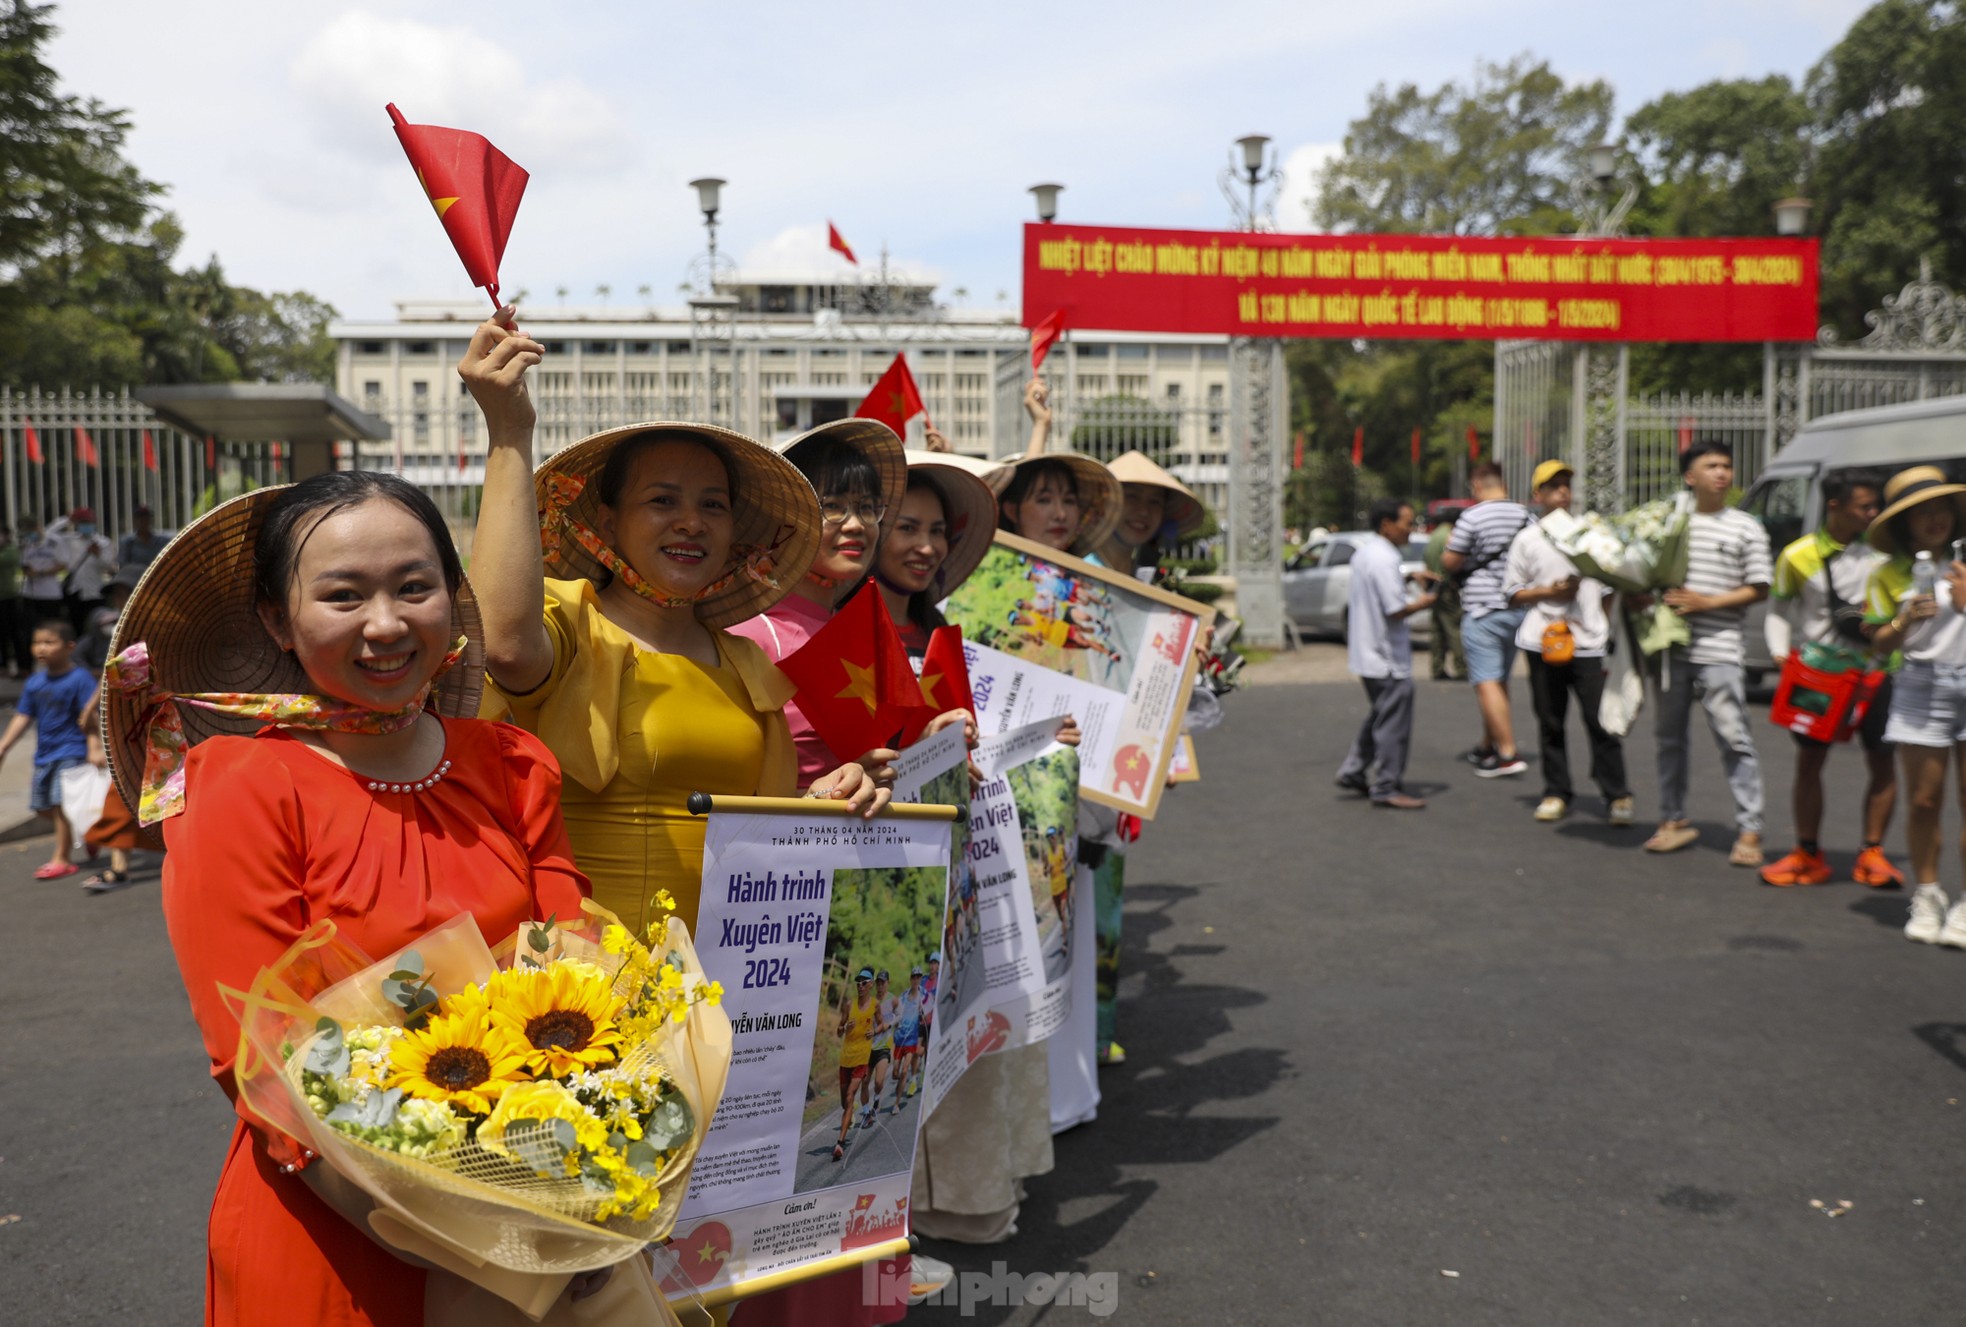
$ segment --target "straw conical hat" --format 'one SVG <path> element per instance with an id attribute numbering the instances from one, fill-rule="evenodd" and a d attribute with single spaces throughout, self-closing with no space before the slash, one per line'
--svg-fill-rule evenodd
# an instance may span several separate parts
<path id="1" fill-rule="evenodd" d="M 819 547 L 821 521 L 817 499 L 803 475 L 777 452 L 735 432 L 715 426 L 675 422 L 645 422 L 598 432 L 560 451 L 539 468 L 535 476 L 536 499 L 544 511 L 552 475 L 565 475 L 583 481 L 582 493 L 568 508 L 568 514 L 593 529 L 599 528 L 600 496 L 596 480 L 616 446 L 646 434 L 705 445 L 723 461 L 732 478 L 733 544 L 761 548 L 779 545 L 769 579 L 741 575 L 696 605 L 697 620 L 712 628 L 726 627 L 759 614 L 783 598 L 806 574 Z M 603 586 L 612 576 L 566 532 L 546 555 L 546 574 L 561 579 L 585 578 Z"/>
<path id="2" fill-rule="evenodd" d="M 949 453 L 909 450 L 905 452 L 910 477 L 919 475 L 934 487 L 950 517 L 949 553 L 941 568 L 940 593 L 947 594 L 963 583 L 986 555 L 998 523 L 997 501 L 989 487 L 969 465 L 953 464 Z"/>
<path id="3" fill-rule="evenodd" d="M 887 511 L 897 510 L 905 494 L 907 467 L 903 444 L 898 435 L 885 424 L 875 420 L 853 417 L 823 423 L 776 445 L 777 452 L 797 467 L 800 460 L 799 452 L 812 444 L 829 441 L 848 445 L 858 450 L 879 473 L 883 488 L 883 501 Z"/>
<path id="4" fill-rule="evenodd" d="M 221 504 L 180 531 L 147 567 L 122 612 L 110 646 L 111 658 L 138 641 L 148 646 L 153 687 L 177 693 L 307 694 L 316 690 L 293 655 L 281 649 L 265 629 L 255 602 L 254 558 L 258 535 L 269 510 L 291 484 L 258 489 Z M 105 745 L 117 787 L 129 808 L 138 807 L 145 761 L 148 701 L 105 686 L 99 706 Z M 434 686 L 428 704 L 447 718 L 475 717 L 484 679 L 484 642 L 476 603 L 467 579 L 452 597 L 452 632 L 467 638 L 466 654 Z M 216 713 L 189 705 L 178 707 L 188 746 L 221 734 L 250 736 L 265 725 L 258 719 Z"/>
<path id="5" fill-rule="evenodd" d="M 1107 463 L 1107 469 L 1123 484 L 1142 484 L 1164 489 L 1167 494 L 1165 508 L 1166 519 L 1176 525 L 1176 538 L 1186 538 L 1200 529 L 1206 518 L 1206 507 L 1183 483 L 1139 450 L 1128 450 Z"/>
<path id="6" fill-rule="evenodd" d="M 1095 549 L 1109 537 L 1118 521 L 1123 498 L 1120 482 L 1106 467 L 1090 457 L 1068 452 L 1019 457 L 1005 464 L 988 482 L 999 501 L 1021 470 L 1045 462 L 1054 462 L 1065 466 L 1073 478 L 1081 510 L 1080 527 L 1072 551 Z"/>

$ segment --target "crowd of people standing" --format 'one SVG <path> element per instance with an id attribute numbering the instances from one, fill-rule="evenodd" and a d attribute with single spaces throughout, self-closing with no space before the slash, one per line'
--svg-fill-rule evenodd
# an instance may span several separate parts
<path id="1" fill-rule="evenodd" d="M 1680 454 L 1689 500 L 1685 581 L 1657 596 L 1685 624 L 1679 640 L 1645 658 L 1633 621 L 1654 606 L 1652 595 L 1617 592 L 1582 575 L 1551 534 L 1548 521 L 1574 503 L 1574 474 L 1562 461 L 1544 461 L 1531 472 L 1531 507 L 1510 500 L 1500 468 L 1482 464 L 1471 475 L 1472 498 L 1416 573 L 1400 569 L 1416 516 L 1412 503 L 1388 498 L 1372 506 L 1368 525 L 1382 537 L 1365 543 L 1351 562 L 1349 664 L 1366 689 L 1368 712 L 1338 771 L 1337 784 L 1389 810 L 1423 810 L 1427 803 L 1404 787 L 1415 705 L 1409 619 L 1457 596 L 1466 679 L 1475 689 L 1481 736 L 1465 757 L 1479 778 L 1516 778 L 1530 768 L 1516 748 L 1509 696 L 1516 652 L 1524 655 L 1543 784 L 1533 819 L 1550 824 L 1571 815 L 1577 796 L 1567 733 L 1572 698 L 1584 726 L 1591 780 L 1612 826 L 1637 823 L 1622 741 L 1640 700 L 1653 710 L 1659 820 L 1642 848 L 1660 854 L 1683 851 L 1701 838 L 1689 816 L 1691 727 L 1697 708 L 1721 755 L 1735 828 L 1727 860 L 1772 887 L 1820 886 L 1837 876 L 1823 848 L 1825 766 L 1837 742 L 1798 727 L 1791 801 L 1794 847 L 1771 863 L 1764 849 L 1764 776 L 1746 688 L 1750 608 L 1768 600 L 1764 628 L 1770 659 L 1804 678 L 1857 670 L 1844 732 L 1862 753 L 1867 783 L 1855 811 L 1861 842 L 1849 878 L 1872 889 L 1901 889 L 1906 877 L 1887 851 L 1886 838 L 1901 785 L 1907 806 L 1906 843 L 1913 884 L 1904 931 L 1909 939 L 1966 948 L 1966 895 L 1950 900 L 1938 880 L 1947 767 L 1966 764 L 1966 489 L 1929 465 L 1887 475 L 1848 469 L 1825 476 L 1820 527 L 1775 551 L 1760 520 L 1733 505 L 1735 465 L 1725 444 L 1696 440 Z M 1638 663 L 1633 695 L 1614 685 L 1610 661 L 1619 650 Z M 1456 637 L 1436 632 L 1434 676 L 1442 678 Z"/>

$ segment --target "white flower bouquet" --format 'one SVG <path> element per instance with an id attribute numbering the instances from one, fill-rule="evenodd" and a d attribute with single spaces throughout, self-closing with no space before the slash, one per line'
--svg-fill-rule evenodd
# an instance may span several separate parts
<path id="1" fill-rule="evenodd" d="M 1687 574 L 1691 494 L 1681 493 L 1609 518 L 1592 512 L 1579 518 L 1558 512 L 1544 518 L 1544 527 L 1558 550 L 1575 566 L 1580 575 L 1620 591 L 1647 594 L 1683 585 Z M 1638 647 L 1649 656 L 1675 645 L 1690 643 L 1690 632 L 1681 616 L 1661 602 L 1638 624 Z"/>

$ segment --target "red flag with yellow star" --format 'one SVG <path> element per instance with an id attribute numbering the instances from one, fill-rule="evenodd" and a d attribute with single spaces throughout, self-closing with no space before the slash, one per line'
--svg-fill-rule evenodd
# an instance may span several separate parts
<path id="1" fill-rule="evenodd" d="M 926 408 L 903 354 L 897 354 L 893 362 L 871 389 L 855 413 L 855 417 L 868 418 L 884 423 L 897 434 L 905 437 L 907 421 L 916 414 L 926 415 Z"/>
<path id="2" fill-rule="evenodd" d="M 849 263 L 858 266 L 857 259 L 853 251 L 833 223 L 829 219 L 828 224 L 828 243 L 830 249 L 841 254 Z"/>
<path id="3" fill-rule="evenodd" d="M 799 649 L 778 663 L 796 687 L 795 701 L 802 715 L 842 762 L 853 760 L 873 748 L 898 746 L 902 735 L 923 725 L 938 712 L 927 704 L 878 589 L 870 584 L 862 589 Z"/>
<path id="4" fill-rule="evenodd" d="M 920 683 L 924 698 L 939 713 L 960 708 L 975 713 L 960 626 L 951 624 L 934 630 L 924 653 Z"/>
<path id="5" fill-rule="evenodd" d="M 495 305 L 499 302 L 499 266 L 529 175 L 477 133 L 435 126 L 410 124 L 393 103 L 386 107 L 405 152 L 473 284 L 487 289 Z"/>
<path id="6" fill-rule="evenodd" d="M 1037 373 L 1050 349 L 1063 335 L 1065 311 L 1061 309 L 1053 312 L 1031 329 L 1031 353 L 1033 374 Z"/>

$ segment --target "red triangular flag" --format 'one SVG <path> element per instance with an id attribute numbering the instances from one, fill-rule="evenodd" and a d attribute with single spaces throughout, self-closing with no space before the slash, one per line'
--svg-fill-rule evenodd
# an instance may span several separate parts
<path id="1" fill-rule="evenodd" d="M 77 459 L 90 468 L 100 468 L 100 455 L 92 438 L 86 429 L 81 426 L 74 426 Z"/>
<path id="2" fill-rule="evenodd" d="M 1294 434 L 1293 443 L 1293 454 L 1292 467 L 1293 471 L 1301 469 L 1303 465 L 1306 442 L 1304 433 L 1301 429 Z"/>
<path id="3" fill-rule="evenodd" d="M 873 748 L 897 746 L 902 734 L 925 723 L 938 712 L 924 703 L 920 686 L 877 587 L 864 587 L 797 651 L 780 661 L 779 668 L 797 687 L 795 699 L 801 713 L 841 761 L 851 761 Z"/>
<path id="4" fill-rule="evenodd" d="M 218 465 L 216 441 L 214 435 L 207 435 L 205 439 L 205 467 L 209 470 L 216 470 Z"/>
<path id="5" fill-rule="evenodd" d="M 283 443 L 275 441 L 270 444 L 270 457 L 273 462 L 277 464 L 284 459 L 284 447 Z"/>
<path id="6" fill-rule="evenodd" d="M 1468 449 L 1468 455 L 1470 464 L 1480 463 L 1480 446 L 1479 437 L 1476 427 L 1470 423 L 1466 430 L 1466 438 Z"/>
<path id="7" fill-rule="evenodd" d="M 933 630 L 924 653 L 919 681 L 923 698 L 932 708 L 931 717 L 956 709 L 968 710 L 974 717 L 975 707 L 970 685 L 960 626 L 952 624 Z"/>
<path id="8" fill-rule="evenodd" d="M 434 126 L 409 124 L 393 103 L 386 106 L 406 155 L 474 285 L 486 288 L 494 303 L 498 304 L 499 266 L 529 175 L 477 133 Z"/>
<path id="9" fill-rule="evenodd" d="M 853 251 L 830 220 L 828 220 L 828 240 L 829 248 L 843 255 L 848 262 L 857 266 L 857 259 Z"/>
<path id="10" fill-rule="evenodd" d="M 1694 435 L 1694 419 L 1689 416 L 1682 418 L 1677 430 L 1677 450 L 1683 454 L 1692 444 Z"/>
<path id="11" fill-rule="evenodd" d="M 158 471 L 159 465 L 154 440 L 150 431 L 146 429 L 141 433 L 143 463 L 146 469 L 154 473 Z"/>
<path id="12" fill-rule="evenodd" d="M 1422 450 L 1422 430 L 1416 427 L 1412 432 L 1411 441 L 1411 459 L 1413 464 L 1417 466 L 1420 462 Z"/>
<path id="13" fill-rule="evenodd" d="M 903 355 L 897 354 L 893 362 L 871 389 L 855 413 L 855 417 L 873 419 L 886 424 L 899 435 L 905 436 L 906 422 L 916 414 L 927 414 L 924 403 Z"/>
<path id="14" fill-rule="evenodd" d="M 23 416 L 24 424 L 24 439 L 26 456 L 29 462 L 38 465 L 46 464 L 40 440 L 30 418 Z"/>
<path id="15" fill-rule="evenodd" d="M 1051 347 L 1061 338 L 1064 328 L 1064 310 L 1060 309 L 1050 314 L 1031 329 L 1031 345 L 1032 367 L 1034 375 L 1038 372 Z"/>
<path id="16" fill-rule="evenodd" d="M 1356 427 L 1352 444 L 1351 457 L 1352 464 L 1356 467 L 1362 465 L 1364 442 L 1364 429 L 1362 425 Z"/>

